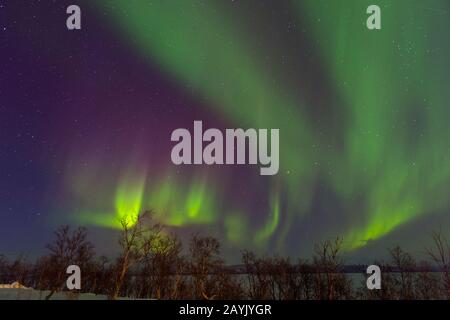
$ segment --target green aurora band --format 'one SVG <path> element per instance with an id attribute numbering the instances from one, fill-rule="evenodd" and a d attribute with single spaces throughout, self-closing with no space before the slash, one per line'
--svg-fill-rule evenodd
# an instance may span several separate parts
<path id="1" fill-rule="evenodd" d="M 104 191 L 103 199 L 110 198 L 111 208 L 93 207 L 77 217 L 79 222 L 114 228 L 118 227 L 118 219 L 130 214 L 131 218 L 143 209 L 152 208 L 160 221 L 170 226 L 206 225 L 221 223 L 230 243 L 263 245 L 272 238 L 281 249 L 293 225 L 311 212 L 314 185 L 324 182 L 338 197 L 343 207 L 340 224 L 322 237 L 343 235 L 347 250 L 361 248 L 370 240 L 376 240 L 419 217 L 450 207 L 448 192 L 450 173 L 449 81 L 450 53 L 448 6 L 443 0 L 420 1 L 400 0 L 394 1 L 376 0 L 382 9 L 383 30 L 369 33 L 365 27 L 365 9 L 375 1 L 355 0 L 344 1 L 312 0 L 285 2 L 296 14 L 298 20 L 315 38 L 308 44 L 320 56 L 328 81 L 332 84 L 339 111 L 332 115 L 323 126 L 315 126 L 308 111 L 315 107 L 308 102 L 306 89 L 296 86 L 287 75 L 282 87 L 272 80 L 289 73 L 286 65 L 266 63 L 277 52 L 288 48 L 290 44 L 259 41 L 264 35 L 255 36 L 243 17 L 232 15 L 221 1 L 157 1 L 153 2 L 108 0 L 98 2 L 97 6 L 109 12 L 111 20 L 126 42 L 134 46 L 149 63 L 156 63 L 173 78 L 192 87 L 196 95 L 207 100 L 214 113 L 239 127 L 280 128 L 280 174 L 266 181 L 270 184 L 268 211 L 261 224 L 251 225 L 244 206 L 229 212 L 219 212 L 222 202 L 220 181 L 198 174 L 188 184 L 169 171 L 147 182 L 147 170 L 128 168 L 115 184 L 115 190 Z M 76 190 L 89 181 L 90 172 L 79 172 L 71 183 Z"/>
<path id="2" fill-rule="evenodd" d="M 320 41 L 323 56 L 331 73 L 341 92 L 352 121 L 345 129 L 346 150 L 334 159 L 336 166 L 336 173 L 330 181 L 334 186 L 334 190 L 350 203 L 362 189 L 367 195 L 363 221 L 351 227 L 346 234 L 346 239 L 350 241 L 353 248 L 363 245 L 366 240 L 379 238 L 420 215 L 448 208 L 448 197 L 450 138 L 447 122 L 450 97 L 448 88 L 450 64 L 450 47 L 448 5 L 445 1 L 387 1 L 377 1 L 383 11 L 383 31 L 369 33 L 361 27 L 366 20 L 358 18 L 371 1 L 320 1 L 307 0 L 297 7 L 299 12 L 307 12 L 311 21 L 322 12 L 327 12 L 319 23 L 315 23 L 315 31 Z"/>

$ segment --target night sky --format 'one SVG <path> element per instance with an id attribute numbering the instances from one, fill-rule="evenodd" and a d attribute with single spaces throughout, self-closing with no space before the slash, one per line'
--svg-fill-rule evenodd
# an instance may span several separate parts
<path id="1" fill-rule="evenodd" d="M 431 243 L 430 232 L 439 229 L 450 238 L 450 2 L 446 0 L 388 0 L 209 1 L 191 0 L 169 1 L 79 1 L 0 1 L 0 253 L 38 255 L 43 249 L 59 224 L 86 225 L 99 253 L 113 253 L 117 245 L 118 218 L 152 209 L 156 218 L 182 237 L 197 231 L 220 238 L 230 262 L 245 248 L 258 252 L 309 257 L 314 243 L 342 235 L 346 252 L 357 261 L 382 258 L 387 248 L 398 244 L 418 255 Z M 276 176 L 260 176 L 258 166 L 175 166 L 171 161 L 171 132 L 178 128 L 193 129 L 193 120 L 202 120 L 204 128 L 280 128 L 280 170 Z M 66 7 L 72 3 L 82 7 L 82 30 L 68 31 L 66 27 Z M 369 31 L 366 27 L 366 7 L 377 3 L 382 9 L 382 31 Z"/>

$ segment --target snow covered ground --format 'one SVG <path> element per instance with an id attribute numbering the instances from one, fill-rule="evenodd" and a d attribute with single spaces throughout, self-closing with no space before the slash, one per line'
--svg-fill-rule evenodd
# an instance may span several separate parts
<path id="1" fill-rule="evenodd" d="M 16 282 L 12 284 L 0 284 L 0 300 L 44 300 L 49 293 L 49 291 L 43 291 L 35 290 L 31 288 L 27 288 Z M 51 300 L 106 300 L 108 296 L 102 295 L 98 295 L 86 293 L 80 294 L 69 292 L 59 292 L 54 294 L 51 298 Z"/>

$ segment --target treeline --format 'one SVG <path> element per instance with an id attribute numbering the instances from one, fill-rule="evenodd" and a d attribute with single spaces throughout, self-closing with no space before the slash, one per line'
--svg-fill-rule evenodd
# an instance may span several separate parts
<path id="1" fill-rule="evenodd" d="M 221 257 L 219 240 L 211 237 L 192 235 L 186 251 L 178 238 L 153 221 L 151 212 L 145 212 L 132 225 L 128 219 L 123 219 L 119 242 L 120 250 L 118 257 L 112 260 L 96 256 L 93 244 L 87 238 L 87 232 L 83 227 L 72 231 L 67 225 L 55 230 L 55 240 L 47 246 L 49 253 L 32 263 L 21 255 L 11 262 L 0 254 L 0 283 L 9 283 L 17 281 L 28 287 L 48 292 L 45 298 L 50 299 L 57 292 L 66 290 L 66 267 L 76 263 L 82 270 L 82 292 L 106 295 L 111 299 L 122 297 L 145 299 L 267 299 L 275 300 L 286 299 L 294 300 L 301 299 L 450 299 L 450 249 L 447 240 L 439 233 L 432 234 L 433 246 L 427 249 L 430 262 L 418 262 L 408 253 L 397 247 L 390 250 L 390 261 L 374 261 L 383 270 L 381 290 L 368 290 L 366 286 L 366 273 L 356 279 L 349 274 L 341 272 L 345 264 L 341 256 L 342 240 L 326 241 L 315 246 L 312 259 L 295 261 L 280 256 L 260 257 L 249 251 L 242 252 L 242 273 L 232 272 Z"/>

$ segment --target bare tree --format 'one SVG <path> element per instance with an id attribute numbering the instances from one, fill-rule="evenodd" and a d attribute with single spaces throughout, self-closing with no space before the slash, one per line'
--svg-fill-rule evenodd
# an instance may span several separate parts
<path id="1" fill-rule="evenodd" d="M 314 295 L 314 268 L 308 261 L 299 259 L 297 266 L 297 270 L 299 279 L 298 280 L 299 282 L 298 287 L 299 285 L 298 299 L 303 299 L 308 300 L 313 299 Z"/>
<path id="2" fill-rule="evenodd" d="M 303 276 L 300 272 L 299 265 L 293 265 L 290 261 L 290 259 L 277 256 L 257 258 L 255 254 L 244 250 L 242 258 L 246 272 L 248 296 L 252 299 L 288 300 L 299 299 L 301 296 L 301 289 Z"/>
<path id="3" fill-rule="evenodd" d="M 433 232 L 432 236 L 434 244 L 434 248 L 426 248 L 428 254 L 441 270 L 442 274 L 442 290 L 444 295 L 450 300 L 450 248 L 449 244 L 447 240 L 440 231 L 438 232 Z"/>
<path id="4" fill-rule="evenodd" d="M 271 276 L 275 285 L 275 290 L 273 290 L 274 295 L 274 299 L 283 300 L 294 300 L 300 298 L 300 292 L 301 278 L 296 266 L 291 263 L 289 258 L 274 256 L 272 260 L 271 272 Z"/>
<path id="5" fill-rule="evenodd" d="M 5 256 L 2 254 L 0 254 L 0 283 L 5 283 L 7 278 L 7 271 L 9 263 Z"/>
<path id="6" fill-rule="evenodd" d="M 18 282 L 21 284 L 27 284 L 31 281 L 33 265 L 27 260 L 27 255 L 19 254 L 14 260 L 10 262 L 2 255 L 0 255 L 0 283 L 6 282 L 7 283 Z"/>
<path id="7" fill-rule="evenodd" d="M 155 244 L 161 236 L 162 226 L 152 222 L 152 211 L 148 211 L 138 215 L 133 224 L 130 217 L 124 217 L 120 222 L 122 227 L 119 242 L 121 250 L 116 266 L 116 276 L 113 290 L 109 298 L 115 299 L 118 297 L 124 283 L 124 281 L 130 268 L 136 264 L 140 263 L 145 257 L 149 255 Z"/>
<path id="8" fill-rule="evenodd" d="M 46 299 L 50 299 L 53 294 L 61 289 L 65 282 L 65 273 L 68 266 L 74 264 L 79 266 L 82 270 L 90 261 L 94 255 L 94 248 L 91 242 L 87 241 L 87 229 L 79 227 L 70 234 L 70 227 L 66 225 L 58 228 L 54 233 L 56 238 L 53 243 L 50 243 L 47 247 L 50 251 L 48 258 L 44 259 L 43 269 L 51 272 L 46 272 L 46 275 L 49 276 L 48 281 L 50 292 L 46 297 Z"/>
<path id="9" fill-rule="evenodd" d="M 183 264 L 184 260 L 181 256 L 182 245 L 180 241 L 175 235 L 169 234 L 164 234 L 155 241 L 153 249 L 143 260 L 141 269 L 139 274 L 141 278 L 139 296 L 144 297 L 155 297 L 158 299 L 177 299 L 180 294 L 180 289 L 183 285 Z"/>
<path id="10" fill-rule="evenodd" d="M 244 251 L 242 255 L 242 262 L 244 263 L 245 271 L 247 282 L 248 294 L 250 299 L 255 299 L 260 300 L 267 299 L 271 299 L 270 292 L 270 281 L 271 283 L 268 267 L 270 263 L 269 258 L 259 258 L 252 252 L 248 251 Z"/>
<path id="11" fill-rule="evenodd" d="M 195 234 L 191 239 L 189 248 L 190 258 L 189 270 L 193 281 L 194 298 L 199 299 L 204 299 L 208 300 L 216 298 L 220 293 L 217 287 L 216 277 L 211 276 L 222 271 L 224 262 L 220 257 L 220 244 L 218 240 L 212 237 L 202 237 L 197 234 Z"/>
<path id="12" fill-rule="evenodd" d="M 404 251 L 398 246 L 397 246 L 389 250 L 391 256 L 392 262 L 391 266 L 394 268 L 394 277 L 393 277 L 395 286 L 398 288 L 397 297 L 400 299 L 407 299 L 407 300 L 415 298 L 414 277 L 414 273 L 413 272 L 416 268 L 416 262 L 414 258 L 408 253 Z"/>
<path id="13" fill-rule="evenodd" d="M 415 281 L 414 285 L 415 289 L 415 299 L 426 300 L 440 299 L 439 285 L 440 283 L 439 279 L 434 272 L 430 272 L 432 268 L 428 262 L 422 261 L 419 265 L 415 273 L 416 275 L 414 281 Z"/>
<path id="14" fill-rule="evenodd" d="M 313 259 L 313 263 L 315 270 L 315 281 L 316 299 L 327 300 L 350 298 L 352 294 L 352 287 L 351 280 L 343 273 L 339 271 L 343 264 L 343 261 L 340 255 L 343 239 L 338 237 L 333 241 L 327 240 L 318 245 L 315 246 Z"/>

